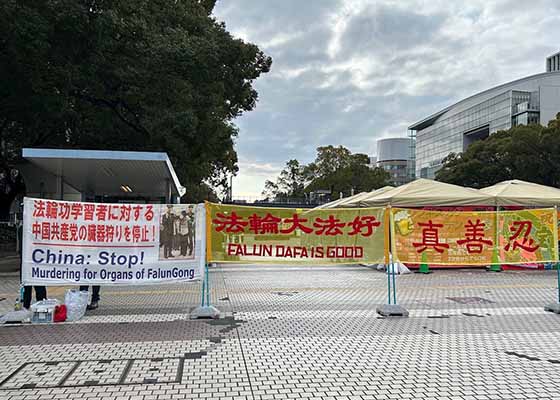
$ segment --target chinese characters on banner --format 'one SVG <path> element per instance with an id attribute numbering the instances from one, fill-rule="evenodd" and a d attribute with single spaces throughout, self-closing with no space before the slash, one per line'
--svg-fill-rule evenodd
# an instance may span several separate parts
<path id="1" fill-rule="evenodd" d="M 557 237 L 555 209 L 532 209 L 534 210 L 500 211 L 499 214 L 498 224 L 499 258 L 501 263 L 523 263 L 556 262 L 558 259 Z"/>
<path id="2" fill-rule="evenodd" d="M 199 279 L 205 262 L 280 263 L 289 264 L 298 263 L 317 264 L 340 263 L 384 263 L 385 241 L 384 208 L 330 209 L 297 209 L 250 207 L 215 204 L 199 205 L 113 204 L 72 202 L 25 198 L 22 267 L 22 283 L 30 285 L 145 284 L 194 280 Z M 391 213 L 391 244 L 394 257 L 401 262 L 460 265 L 520 264 L 558 261 L 556 218 L 555 209 L 543 209 L 491 212 L 448 212 L 392 208 Z"/>
<path id="3" fill-rule="evenodd" d="M 542 209 L 515 211 L 485 212 L 456 212 L 416 210 L 395 208 L 391 210 L 392 215 L 393 251 L 397 259 L 403 262 L 448 265 L 470 265 L 515 264 L 557 261 L 558 257 L 555 235 L 555 209 Z"/>
<path id="4" fill-rule="evenodd" d="M 315 264 L 336 263 L 381 263 L 384 259 L 384 233 L 383 208 L 312 210 L 234 206 L 208 203 L 209 228 L 207 244 L 209 261 L 222 262 L 273 263 L 311 263 Z"/>
<path id="5" fill-rule="evenodd" d="M 25 198 L 24 203 L 23 248 L 22 257 L 22 282 L 28 285 L 85 284 L 144 284 L 183 281 L 199 279 L 201 269 L 204 265 L 205 218 L 204 205 L 120 204 L 86 203 Z"/>

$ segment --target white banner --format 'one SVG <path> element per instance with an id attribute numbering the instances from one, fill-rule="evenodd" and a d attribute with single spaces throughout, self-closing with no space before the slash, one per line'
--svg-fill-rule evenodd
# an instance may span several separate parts
<path id="1" fill-rule="evenodd" d="M 168 283 L 197 280 L 202 277 L 205 260 L 206 220 L 204 204 L 192 205 L 85 203 L 25 198 L 24 205 L 22 268 L 22 282 L 26 285 L 112 285 Z"/>

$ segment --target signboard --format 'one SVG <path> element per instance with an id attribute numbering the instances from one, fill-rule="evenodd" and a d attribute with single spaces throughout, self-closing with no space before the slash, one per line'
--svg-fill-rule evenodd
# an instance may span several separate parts
<path id="1" fill-rule="evenodd" d="M 557 262 L 558 258 L 558 239 L 556 225 L 556 211 L 553 209 L 526 209 L 528 210 L 506 211 L 500 211 L 498 215 L 498 223 L 499 257 L 500 263 L 507 264 L 515 264 L 549 262 Z"/>
<path id="2" fill-rule="evenodd" d="M 89 203 L 25 198 L 24 205 L 22 268 L 22 282 L 26 285 L 93 285 L 149 284 L 196 280 L 200 279 L 205 260 L 205 216 L 204 205 L 126 204 Z"/>
<path id="3" fill-rule="evenodd" d="M 423 263 L 445 265 L 470 265 L 515 264 L 546 262 L 554 262 L 558 259 L 557 246 L 557 233 L 555 229 L 555 209 L 542 209 L 490 212 L 454 212 L 418 210 L 393 208 L 391 212 L 393 247 L 393 253 L 399 261 L 419 264 Z"/>
<path id="4" fill-rule="evenodd" d="M 216 262 L 269 263 L 298 263 L 317 264 L 340 263 L 381 263 L 384 259 L 384 233 L 383 208 L 337 209 L 316 209 L 308 210 L 296 209 L 235 206 L 208 203 L 208 227 L 207 250 L 209 261 Z"/>

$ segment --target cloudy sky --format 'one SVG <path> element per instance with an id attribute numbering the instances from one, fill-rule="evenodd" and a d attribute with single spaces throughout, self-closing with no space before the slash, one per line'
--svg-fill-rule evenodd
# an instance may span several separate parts
<path id="1" fill-rule="evenodd" d="M 287 160 L 294 158 L 306 163 L 314 160 L 317 147 L 323 145 L 344 145 L 352 151 L 376 155 L 376 139 L 387 137 L 406 136 L 410 124 L 466 96 L 507 81 L 545 71 L 545 57 L 560 50 L 560 0 L 535 0 L 522 4 L 517 0 L 470 0 L 466 1 L 424 0 L 219 0 L 214 13 L 217 19 L 225 22 L 228 30 L 235 36 L 256 44 L 273 59 L 272 70 L 254 83 L 260 97 L 256 109 L 235 120 L 240 130 L 236 146 L 239 158 L 240 173 L 234 180 L 234 197 L 260 195 L 266 179 L 274 179 Z"/>

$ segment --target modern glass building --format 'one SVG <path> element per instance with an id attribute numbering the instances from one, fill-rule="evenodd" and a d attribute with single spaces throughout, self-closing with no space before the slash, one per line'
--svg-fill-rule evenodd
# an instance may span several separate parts
<path id="1" fill-rule="evenodd" d="M 416 140 L 416 177 L 433 179 L 437 170 L 441 167 L 442 161 L 448 154 L 463 152 L 473 141 L 482 139 L 495 132 L 523 124 L 539 123 L 545 125 L 560 112 L 560 53 L 547 57 L 546 66 L 547 72 L 526 77 L 489 89 L 460 101 L 421 120 L 410 126 L 409 130 L 415 132 Z"/>
<path id="2" fill-rule="evenodd" d="M 377 141 L 377 167 L 383 168 L 390 176 L 390 184 L 393 186 L 399 186 L 409 182 L 411 180 L 409 176 L 408 169 L 410 165 L 410 138 L 385 138 Z"/>

